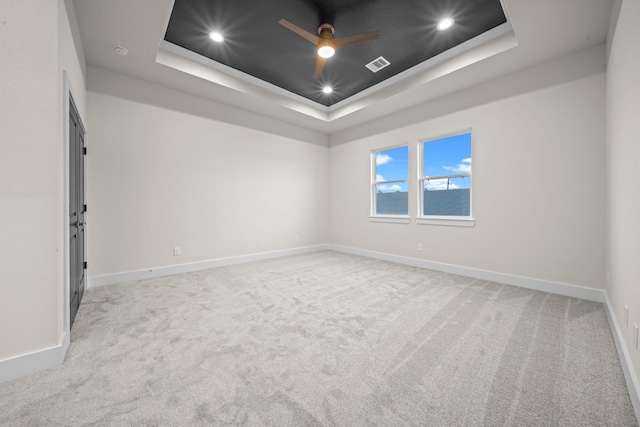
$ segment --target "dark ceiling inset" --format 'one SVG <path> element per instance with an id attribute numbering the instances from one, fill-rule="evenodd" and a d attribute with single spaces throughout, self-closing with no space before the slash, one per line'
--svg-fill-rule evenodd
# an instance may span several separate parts
<path id="1" fill-rule="evenodd" d="M 335 104 L 506 22 L 506 17 L 499 0 L 222 0 L 176 0 L 165 35 L 166 41 L 328 107 Z M 283 18 L 314 34 L 322 23 L 329 23 L 335 27 L 335 38 L 380 30 L 380 39 L 340 49 L 327 62 L 320 78 L 313 78 L 317 53 L 314 45 L 278 23 Z M 391 64 L 374 74 L 365 65 L 381 56 Z M 437 31 L 436 26 L 441 18 L 451 16 L 456 22 L 448 31 Z M 223 43 L 215 43 L 208 36 L 211 31 L 218 31 L 226 38 Z M 323 93 L 322 88 L 328 85 L 334 89 L 330 94 Z"/>

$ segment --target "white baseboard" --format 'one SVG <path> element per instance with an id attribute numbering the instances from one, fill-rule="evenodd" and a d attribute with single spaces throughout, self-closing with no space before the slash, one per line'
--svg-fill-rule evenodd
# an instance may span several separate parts
<path id="1" fill-rule="evenodd" d="M 508 284 L 524 288 L 546 292 L 598 302 L 604 302 L 604 291 L 596 289 L 561 283 L 501 273 L 448 264 L 395 255 L 332 244 L 329 249 L 341 252 L 373 258 L 423 268 L 499 283 Z"/>
<path id="2" fill-rule="evenodd" d="M 65 332 L 61 338 L 58 345 L 18 356 L 0 361 L 0 383 L 9 381 L 60 365 L 63 361 L 69 345 L 70 340 L 69 333 Z"/>
<path id="3" fill-rule="evenodd" d="M 604 303 L 605 309 L 618 354 L 620 360 L 631 401 L 635 411 L 636 419 L 640 421 L 640 382 L 637 374 L 634 369 L 628 349 L 624 344 L 624 337 L 619 326 L 609 299 L 605 292 L 605 299 Z"/>
<path id="4" fill-rule="evenodd" d="M 168 266 L 97 276 L 92 276 L 88 278 L 88 288 L 103 286 L 127 282 L 180 274 L 232 265 L 257 261 L 329 249 L 329 245 L 317 245 L 276 251 L 275 251 L 223 258 L 198 262 Z"/>
<path id="5" fill-rule="evenodd" d="M 319 245 L 276 251 L 253 254 L 168 266 L 97 276 L 91 276 L 88 280 L 88 288 L 173 275 L 268 259 L 323 250 L 331 250 L 418 267 L 500 283 L 546 292 L 598 302 L 604 302 L 604 291 L 596 289 L 526 277 L 495 272 L 413 258 L 333 244 Z"/>

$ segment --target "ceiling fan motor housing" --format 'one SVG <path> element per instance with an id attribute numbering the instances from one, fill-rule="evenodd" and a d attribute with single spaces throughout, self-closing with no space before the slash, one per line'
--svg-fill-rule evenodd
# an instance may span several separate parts
<path id="1" fill-rule="evenodd" d="M 333 39 L 335 30 L 333 26 L 330 24 L 325 23 L 319 26 L 318 31 L 319 36 L 324 39 L 327 38 Z"/>

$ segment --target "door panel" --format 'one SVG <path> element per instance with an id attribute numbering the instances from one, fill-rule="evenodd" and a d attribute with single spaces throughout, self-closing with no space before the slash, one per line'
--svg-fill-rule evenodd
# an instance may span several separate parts
<path id="1" fill-rule="evenodd" d="M 69 132 L 69 232 L 70 240 L 69 244 L 70 254 L 69 262 L 70 280 L 70 326 L 72 326 L 82 297 L 85 285 L 85 227 L 84 174 L 84 131 L 74 104 L 70 101 Z"/>
<path id="2" fill-rule="evenodd" d="M 85 216 L 85 188 L 84 184 L 85 172 L 85 165 L 84 132 L 81 126 L 77 126 L 78 169 L 77 183 L 78 197 L 77 209 L 78 211 L 78 246 L 77 250 L 78 264 L 78 272 L 80 276 L 78 280 L 78 287 L 79 303 L 84 293 L 86 272 L 85 265 L 85 229 L 86 225 Z"/>

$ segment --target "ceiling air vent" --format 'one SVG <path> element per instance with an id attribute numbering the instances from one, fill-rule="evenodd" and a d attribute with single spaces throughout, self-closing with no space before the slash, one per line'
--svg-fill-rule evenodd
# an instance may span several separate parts
<path id="1" fill-rule="evenodd" d="M 390 65 L 390 64 L 391 63 L 381 56 L 366 65 L 367 68 L 370 69 L 374 73 Z"/>

